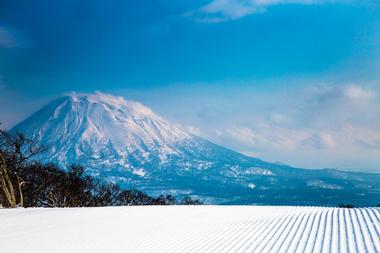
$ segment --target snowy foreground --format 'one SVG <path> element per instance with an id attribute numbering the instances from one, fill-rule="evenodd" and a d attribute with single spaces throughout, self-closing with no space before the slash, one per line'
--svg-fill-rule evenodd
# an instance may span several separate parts
<path id="1" fill-rule="evenodd" d="M 380 209 L 376 208 L 345 209 L 314 207 L 266 207 L 232 206 L 153 206 L 149 207 L 121 207 L 57 209 L 32 209 L 0 210 L 0 251 L 9 253 L 14 252 L 40 253 L 45 252 L 91 253 L 160 252 L 287 252 L 380 252 Z"/>

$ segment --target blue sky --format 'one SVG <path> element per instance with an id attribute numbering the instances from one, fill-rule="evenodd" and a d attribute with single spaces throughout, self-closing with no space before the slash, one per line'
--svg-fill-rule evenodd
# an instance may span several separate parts
<path id="1" fill-rule="evenodd" d="M 143 102 L 157 112 L 193 132 L 217 143 L 254 156 L 307 168 L 332 167 L 347 169 L 380 171 L 380 86 L 379 81 L 380 57 L 380 5 L 374 1 L 334 0 L 194 0 L 88 1 L 6 1 L 0 2 L 0 120 L 5 127 L 10 127 L 53 98 L 67 91 L 91 92 L 98 90 Z"/>

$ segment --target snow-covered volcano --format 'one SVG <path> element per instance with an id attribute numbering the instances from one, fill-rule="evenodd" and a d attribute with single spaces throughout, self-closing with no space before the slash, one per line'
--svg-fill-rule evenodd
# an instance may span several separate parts
<path id="1" fill-rule="evenodd" d="M 214 203 L 276 203 L 319 204 L 337 204 L 349 197 L 350 203 L 355 202 L 362 204 L 368 204 L 367 196 L 377 196 L 373 201 L 380 201 L 380 176 L 361 173 L 351 173 L 332 170 L 308 170 L 296 169 L 288 166 L 269 163 L 237 153 L 190 134 L 178 126 L 153 113 L 150 109 L 137 102 L 130 102 L 121 97 L 117 97 L 101 93 L 89 94 L 78 94 L 75 93 L 58 98 L 13 128 L 12 131 L 20 131 L 48 147 L 48 151 L 37 158 L 44 162 L 55 162 L 64 168 L 71 163 L 80 164 L 86 167 L 88 173 L 105 179 L 119 182 L 127 187 L 141 189 L 152 194 L 166 192 L 177 194 L 192 194 Z M 330 193 L 334 193 L 332 198 L 324 199 L 319 198 Z"/>
<path id="2" fill-rule="evenodd" d="M 37 158 L 45 162 L 54 162 L 63 167 L 74 163 L 86 166 L 88 172 L 94 175 L 105 176 L 110 179 L 127 183 L 133 186 L 142 181 L 144 186 L 148 180 L 161 181 L 169 175 L 183 175 L 195 170 L 206 170 L 216 164 L 218 160 L 230 161 L 234 159 L 243 160 L 247 157 L 220 147 L 184 131 L 180 126 L 173 124 L 153 113 L 150 109 L 139 103 L 128 101 L 121 97 L 117 97 L 97 92 L 93 94 L 78 94 L 74 93 L 58 98 L 13 128 L 13 131 L 19 131 L 36 140 L 41 144 L 48 147 L 48 151 Z"/>
<path id="3" fill-rule="evenodd" d="M 121 97 L 116 97 L 100 93 L 93 94 L 73 94 L 61 97 L 48 105 L 15 128 L 38 140 L 49 148 L 49 152 L 43 156 L 50 161 L 54 161 L 62 166 L 72 163 L 82 163 L 97 170 L 102 168 L 106 169 L 115 168 L 133 171 L 141 175 L 145 173 L 141 165 L 154 161 L 158 164 L 165 164 L 170 156 L 181 156 L 181 151 L 176 148 L 176 143 L 187 143 L 192 137 L 180 128 L 157 116 L 148 108 L 139 103 L 127 101 Z"/>

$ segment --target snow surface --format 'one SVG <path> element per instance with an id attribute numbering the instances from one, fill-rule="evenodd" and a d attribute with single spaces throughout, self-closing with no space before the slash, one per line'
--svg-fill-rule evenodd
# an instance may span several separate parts
<path id="1" fill-rule="evenodd" d="M 77 252 L 84 253 L 155 252 L 282 252 L 380 252 L 380 208 L 357 208 L 353 209 L 314 207 L 247 206 L 147 206 L 145 207 L 119 207 L 56 209 L 18 209 L 0 210 L 0 251 L 10 253 Z"/>

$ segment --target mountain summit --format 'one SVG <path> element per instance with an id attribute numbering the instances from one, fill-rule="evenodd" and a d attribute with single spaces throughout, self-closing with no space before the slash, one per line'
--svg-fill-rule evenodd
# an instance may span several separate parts
<path id="1" fill-rule="evenodd" d="M 368 205 L 379 201 L 380 185 L 380 176 L 376 174 L 351 173 L 334 170 L 308 170 L 298 169 L 283 165 L 269 163 L 237 153 L 190 134 L 178 126 L 153 113 L 151 109 L 139 103 L 128 101 L 123 98 L 97 92 L 93 94 L 80 94 L 74 93 L 58 98 L 16 126 L 10 131 L 20 131 L 48 147 L 48 151 L 37 158 L 42 161 L 57 163 L 63 168 L 72 163 L 84 165 L 89 174 L 120 183 L 129 188 L 137 188 L 152 194 L 170 193 L 177 195 L 192 194 L 209 203 L 228 203 L 249 204 L 253 203 L 270 204 L 316 204 L 335 205 L 346 201 L 363 205 Z M 326 200 L 322 196 L 332 196 Z"/>
<path id="2" fill-rule="evenodd" d="M 127 101 L 123 98 L 109 95 L 98 92 L 94 94 L 71 94 L 57 99 L 33 115 L 28 119 L 15 127 L 29 136 L 37 139 L 43 144 L 49 147 L 49 152 L 44 155 L 49 161 L 53 161 L 63 166 L 72 163 L 82 163 L 91 168 L 102 169 L 116 168 L 140 174 L 144 173 L 140 165 L 154 161 L 159 164 L 165 163 L 169 156 L 181 154 L 174 144 L 188 141 L 192 137 L 181 129 L 156 115 L 148 108 L 139 103 Z"/>

